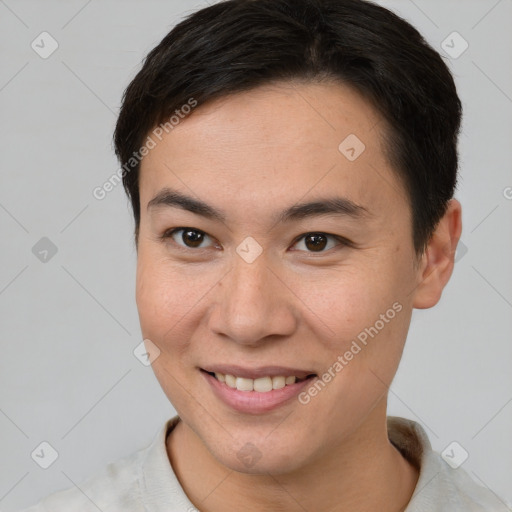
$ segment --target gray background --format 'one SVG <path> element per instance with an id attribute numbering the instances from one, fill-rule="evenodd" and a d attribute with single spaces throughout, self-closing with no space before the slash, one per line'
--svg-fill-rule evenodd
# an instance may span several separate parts
<path id="1" fill-rule="evenodd" d="M 0 509 L 15 511 L 54 491 L 75 485 L 108 463 L 145 446 L 174 411 L 150 370 L 132 354 L 141 339 L 134 297 L 135 253 L 132 241 L 132 218 L 121 185 L 99 202 L 91 193 L 119 168 L 110 143 L 123 89 L 139 68 L 142 57 L 186 14 L 205 4 L 173 0 L 147 2 L 83 0 L 70 1 L 0 0 L 0 70 L 1 146 L 0 230 L 2 242 L 0 273 L 1 350 L 0 365 Z M 456 30 L 470 46 L 458 59 L 445 55 L 455 75 L 466 113 L 460 144 L 462 178 L 456 197 L 462 202 L 464 230 L 455 271 L 439 305 L 430 310 L 415 311 L 403 360 L 390 392 L 390 413 L 414 419 L 425 427 L 435 449 L 441 452 L 455 440 L 470 454 L 463 466 L 475 480 L 512 501 L 512 343 L 512 198 L 512 68 L 512 1 L 405 0 L 381 2 L 411 21 L 440 52 L 443 39 Z M 43 441 L 50 442 L 60 456 L 46 471 L 33 462 L 31 453 Z M 53 54 L 44 60 L 30 46 L 46 30 L 60 45 Z M 42 237 L 48 237 L 58 250 L 41 261 L 31 250 Z M 454 53 L 462 48 L 460 39 L 451 39 Z"/>

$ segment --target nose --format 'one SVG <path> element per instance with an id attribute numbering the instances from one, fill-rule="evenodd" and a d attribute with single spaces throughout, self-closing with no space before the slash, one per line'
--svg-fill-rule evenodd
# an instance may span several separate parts
<path id="1" fill-rule="evenodd" d="M 250 263 L 236 255 L 231 269 L 220 282 L 221 286 L 217 287 L 216 307 L 211 313 L 209 320 L 210 328 L 218 335 L 222 335 L 229 338 L 239 344 L 248 345 L 260 345 L 271 340 L 292 335 L 297 327 L 297 311 L 294 305 L 294 295 L 279 272 L 270 268 L 269 263 L 263 252 L 254 262 Z"/>

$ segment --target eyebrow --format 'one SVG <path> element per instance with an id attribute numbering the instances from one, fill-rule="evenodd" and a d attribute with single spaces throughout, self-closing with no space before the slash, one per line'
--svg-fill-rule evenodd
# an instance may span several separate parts
<path id="1" fill-rule="evenodd" d="M 313 201 L 295 204 L 274 215 L 275 223 L 282 223 L 301 220 L 307 218 L 319 216 L 343 216 L 356 219 L 368 216 L 370 212 L 364 206 L 360 205 L 345 197 L 328 197 L 326 198 L 320 198 Z M 202 201 L 169 188 L 164 188 L 152 199 L 148 202 L 147 209 L 149 210 L 164 207 L 176 207 L 196 214 L 211 220 L 216 220 L 225 223 L 227 217 L 224 212 Z"/>

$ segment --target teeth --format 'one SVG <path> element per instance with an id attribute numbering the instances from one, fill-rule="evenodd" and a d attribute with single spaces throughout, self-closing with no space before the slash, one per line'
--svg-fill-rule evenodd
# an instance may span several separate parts
<path id="1" fill-rule="evenodd" d="M 244 378 L 226 374 L 227 375 L 215 372 L 215 376 L 219 381 L 224 383 L 230 387 L 242 391 L 254 391 L 264 393 L 276 389 L 280 389 L 288 385 L 294 384 L 297 380 L 295 376 L 278 376 L 270 377 L 270 376 L 254 379 Z"/>
<path id="2" fill-rule="evenodd" d="M 235 377 L 231 375 L 225 375 L 225 382 L 228 386 L 232 388 L 236 388 L 236 377 Z"/>
<path id="3" fill-rule="evenodd" d="M 254 380 L 254 390 L 258 392 L 267 392 L 272 390 L 273 388 L 272 378 L 270 377 L 262 377 L 264 378 L 259 378 Z"/>
<path id="4" fill-rule="evenodd" d="M 255 382 L 251 379 L 246 378 L 236 377 L 236 389 L 237 389 L 241 391 L 253 391 L 253 387 Z"/>
<path id="5" fill-rule="evenodd" d="M 286 378 L 282 376 L 275 376 L 277 377 L 272 377 L 272 388 L 275 389 L 280 389 L 286 386 Z"/>

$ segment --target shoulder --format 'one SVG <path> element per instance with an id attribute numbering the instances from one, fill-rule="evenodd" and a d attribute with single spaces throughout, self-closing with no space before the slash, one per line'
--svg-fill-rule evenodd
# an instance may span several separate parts
<path id="1" fill-rule="evenodd" d="M 140 450 L 130 455 L 109 464 L 86 480 L 69 488 L 55 492 L 45 497 L 35 505 L 20 512 L 68 512 L 72 510 L 83 512 L 112 512 L 122 510 L 133 512 L 145 512 L 141 499 L 138 475 L 140 460 L 144 450 Z"/>
<path id="2" fill-rule="evenodd" d="M 72 487 L 58 491 L 42 499 L 39 503 L 21 512 L 68 512 L 72 511 L 89 512 L 120 512 L 146 512 L 150 509 L 155 512 L 175 512 L 179 510 L 194 509 L 180 485 L 170 463 L 166 449 L 166 438 L 178 422 L 180 417 L 176 416 L 166 422 L 159 430 L 149 445 L 127 456 L 109 464 L 83 482 L 74 483 Z"/>
<path id="3" fill-rule="evenodd" d="M 456 512 L 512 512 L 512 508 L 491 490 L 479 484 L 461 467 L 453 468 L 444 460 L 440 454 L 434 451 L 424 453 L 425 475 L 421 484 L 424 488 L 418 487 L 415 493 L 418 499 L 418 503 L 436 501 L 438 508 L 433 510 Z M 426 487 L 426 480 L 430 480 L 430 484 Z"/>
<path id="4" fill-rule="evenodd" d="M 512 507 L 499 497 L 491 490 L 479 484 L 461 467 L 454 464 L 450 465 L 440 454 L 433 450 L 427 435 L 422 426 L 416 422 L 404 418 L 388 417 L 388 431 L 389 439 L 408 461 L 419 469 L 419 478 L 412 497 L 405 512 L 512 512 Z"/>

